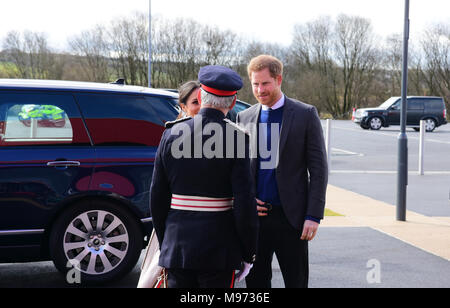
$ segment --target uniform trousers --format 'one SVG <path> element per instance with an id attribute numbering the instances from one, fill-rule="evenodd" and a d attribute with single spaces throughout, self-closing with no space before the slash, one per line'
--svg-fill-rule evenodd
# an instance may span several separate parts
<path id="1" fill-rule="evenodd" d="M 257 257 L 254 266 L 246 280 L 247 288 L 262 288 L 267 289 L 271 288 L 273 255 L 275 254 L 278 260 L 286 288 L 308 288 L 309 272 L 308 247 L 308 242 L 301 240 L 301 231 L 296 230 L 288 221 L 284 212 L 281 206 L 274 206 L 267 217 L 260 217 L 260 228 Z"/>
<path id="2" fill-rule="evenodd" d="M 215 288 L 223 289 L 230 288 L 234 288 L 235 275 L 235 271 L 228 270 L 226 271 L 212 271 L 198 270 L 176 269 L 168 269 L 168 287 L 177 289 L 194 288 L 210 289 Z"/>

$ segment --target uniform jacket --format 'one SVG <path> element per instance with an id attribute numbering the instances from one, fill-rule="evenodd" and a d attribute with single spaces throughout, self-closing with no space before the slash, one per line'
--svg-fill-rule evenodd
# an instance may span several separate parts
<path id="1" fill-rule="evenodd" d="M 316 108 L 314 107 L 286 97 L 284 108 L 279 147 L 279 162 L 276 171 L 277 184 L 283 209 L 291 225 L 301 232 L 306 215 L 323 219 L 328 178 L 328 170 L 325 145 L 321 123 Z M 238 114 L 237 123 L 243 127 L 249 128 L 248 123 L 258 124 L 262 106 L 258 104 Z M 255 180 L 258 172 L 258 159 L 253 158 L 251 163 L 252 175 Z M 259 131 L 258 126 L 253 126 L 255 130 L 250 132 L 253 138 L 257 138 Z"/>
<path id="2" fill-rule="evenodd" d="M 221 111 L 207 108 L 201 110 L 195 119 L 185 120 L 165 130 L 157 153 L 151 189 L 151 210 L 155 229 L 161 247 L 160 266 L 176 269 L 209 270 L 228 270 L 239 269 L 242 261 L 251 262 L 256 252 L 258 223 L 253 180 L 251 176 L 249 153 L 249 137 L 233 123 L 227 121 Z M 246 158 L 207 158 L 194 156 L 194 135 L 173 134 L 174 130 L 188 127 L 194 133 L 194 123 L 199 123 L 200 116 L 203 128 L 210 122 L 221 128 L 225 155 L 228 147 L 226 140 L 230 133 L 243 137 Z M 171 194 L 215 198 L 234 198 L 234 205 L 232 211 L 215 213 L 182 211 L 171 209 Z M 191 158 L 175 159 L 171 148 L 181 135 L 191 146 Z M 202 146 L 210 144 L 211 135 L 203 135 L 200 139 Z M 239 149 L 233 142 L 234 149 Z M 180 150 L 185 148 L 179 145 Z"/>

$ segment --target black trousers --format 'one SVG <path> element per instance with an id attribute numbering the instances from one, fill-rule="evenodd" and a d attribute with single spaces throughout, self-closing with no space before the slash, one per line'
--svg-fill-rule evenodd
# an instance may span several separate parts
<path id="1" fill-rule="evenodd" d="M 308 247 L 308 241 L 301 241 L 301 232 L 292 227 L 288 221 L 281 207 L 274 207 L 267 217 L 260 217 L 260 228 L 257 257 L 253 268 L 246 280 L 247 288 L 271 288 L 273 255 L 275 254 L 278 260 L 286 288 L 308 288 L 309 272 Z"/>
<path id="2" fill-rule="evenodd" d="M 168 287 L 180 289 L 185 288 L 205 288 L 209 289 L 216 288 L 223 289 L 230 288 L 234 288 L 235 272 L 230 270 L 224 271 L 205 271 L 197 270 L 175 269 L 168 269 Z"/>

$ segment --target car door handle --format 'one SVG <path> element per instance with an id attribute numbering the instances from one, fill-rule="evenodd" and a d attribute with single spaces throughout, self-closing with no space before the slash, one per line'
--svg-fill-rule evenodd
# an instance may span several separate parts
<path id="1" fill-rule="evenodd" d="M 55 161 L 51 162 L 48 162 L 47 165 L 49 167 L 63 168 L 72 167 L 78 167 L 82 164 L 80 162 L 76 161 Z"/>

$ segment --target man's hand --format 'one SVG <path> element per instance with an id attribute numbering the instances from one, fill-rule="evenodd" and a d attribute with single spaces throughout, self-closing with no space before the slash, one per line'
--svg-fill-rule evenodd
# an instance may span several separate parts
<path id="1" fill-rule="evenodd" d="M 264 217 L 268 216 L 268 209 L 265 207 L 261 207 L 266 203 L 261 201 L 257 199 L 256 200 L 258 205 L 262 205 L 261 206 L 257 206 L 258 216 L 260 217 Z"/>
<path id="2" fill-rule="evenodd" d="M 306 220 L 304 224 L 304 227 L 303 232 L 301 238 L 301 240 L 312 241 L 315 237 L 317 233 L 319 226 L 319 224 L 313 221 L 307 220 Z"/>
<path id="3" fill-rule="evenodd" d="M 236 278 L 236 282 L 238 282 L 238 283 L 242 281 L 247 277 L 250 272 L 250 271 L 253 267 L 253 264 L 248 264 L 250 263 L 243 262 L 243 268 L 237 273 Z"/>

